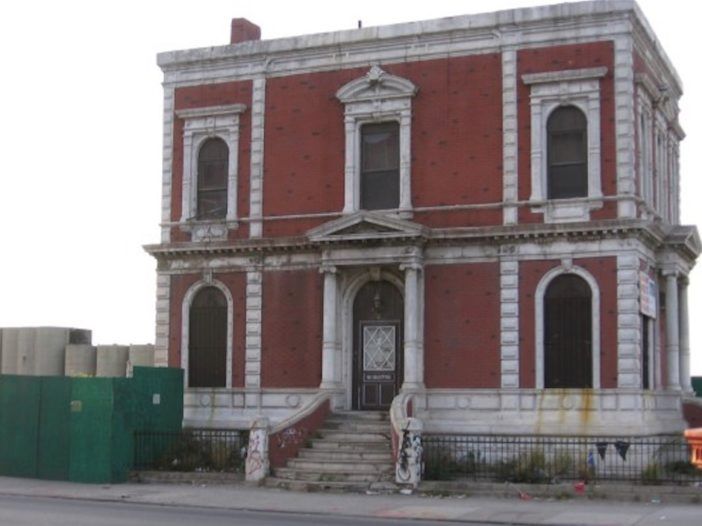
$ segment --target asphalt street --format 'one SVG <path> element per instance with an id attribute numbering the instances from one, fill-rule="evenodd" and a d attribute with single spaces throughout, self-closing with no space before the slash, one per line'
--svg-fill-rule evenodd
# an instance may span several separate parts
<path id="1" fill-rule="evenodd" d="M 0 525 L 7 526 L 176 526 L 184 525 L 213 526 L 223 525 L 232 526 L 258 526 L 269 525 L 292 526 L 318 525 L 341 526 L 359 525 L 366 526 L 394 526 L 407 523 L 407 519 L 384 519 L 357 517 L 348 517 L 331 514 L 314 514 L 191 507 L 183 507 L 172 505 L 148 505 L 123 502 L 113 502 L 99 501 L 89 502 L 71 499 L 18 496 L 0 496 Z M 412 526 L 425 526 L 446 524 L 441 522 L 415 521 Z"/>
<path id="2" fill-rule="evenodd" d="M 0 525 L 64 526 L 163 525 L 300 525 L 382 525 L 405 524 L 415 526 L 446 524 L 481 524 L 591 526 L 700 526 L 702 522 L 702 488 L 688 488 L 688 503 L 667 502 L 662 491 L 675 489 L 649 487 L 638 502 L 618 502 L 610 497 L 591 500 L 587 495 L 562 499 L 529 497 L 525 499 L 516 493 L 502 499 L 487 495 L 459 496 L 338 493 L 302 493 L 236 483 L 225 485 L 191 484 L 81 484 L 68 482 L 0 477 Z"/>

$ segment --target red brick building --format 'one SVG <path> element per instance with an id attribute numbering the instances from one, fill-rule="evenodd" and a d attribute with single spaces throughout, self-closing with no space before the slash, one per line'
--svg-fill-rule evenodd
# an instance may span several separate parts
<path id="1" fill-rule="evenodd" d="M 678 123 L 679 78 L 638 7 L 630 1 L 567 4 L 262 41 L 257 25 L 235 18 L 229 45 L 159 54 L 158 61 L 164 73 L 164 151 L 161 243 L 146 248 L 158 260 L 157 355 L 160 363 L 185 368 L 187 424 L 246 428 L 253 417 L 264 415 L 276 423 L 302 410 L 319 392 L 330 393 L 332 409 L 387 409 L 398 392 L 415 392 L 413 412 L 429 430 L 544 433 L 657 433 L 682 429 L 681 402 L 690 389 L 686 280 L 701 247 L 695 227 L 679 225 L 678 143 L 685 137 Z"/>

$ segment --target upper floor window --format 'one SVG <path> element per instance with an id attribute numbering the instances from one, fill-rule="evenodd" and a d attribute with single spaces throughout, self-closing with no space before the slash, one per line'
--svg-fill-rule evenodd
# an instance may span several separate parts
<path id="1" fill-rule="evenodd" d="M 192 232 L 192 240 L 226 239 L 228 228 L 236 225 L 237 215 L 238 150 L 239 136 L 239 115 L 247 109 L 242 103 L 232 105 L 176 110 L 176 116 L 183 120 L 182 212 L 180 221 L 183 229 Z"/>
<path id="2" fill-rule="evenodd" d="M 411 214 L 411 134 L 412 100 L 418 89 L 411 81 L 387 73 L 377 66 L 373 66 L 367 74 L 342 86 L 337 92 L 337 97 L 345 106 L 345 182 L 344 213 L 351 213 L 360 210 L 396 210 L 402 217 Z"/>
<path id="3" fill-rule="evenodd" d="M 588 197 L 587 128 L 587 118 L 576 106 L 564 106 L 554 110 L 548 118 L 547 127 L 548 183 L 548 199 L 554 199 L 580 197 Z"/>
<path id="4" fill-rule="evenodd" d="M 365 124 L 361 127 L 361 149 L 360 208 L 366 210 L 389 209 L 398 208 L 399 204 L 400 179 L 399 174 L 399 125 L 396 121 L 383 123 Z"/>
<path id="5" fill-rule="evenodd" d="M 526 74 L 522 76 L 523 82 L 530 87 L 531 129 L 531 197 L 534 212 L 543 213 L 545 222 L 587 221 L 590 217 L 590 211 L 602 207 L 600 102 L 600 79 L 607 74 L 607 67 L 590 68 Z"/>
<path id="6" fill-rule="evenodd" d="M 222 219 L 226 217 L 227 211 L 227 193 L 228 185 L 227 176 L 229 157 L 229 151 L 225 142 L 217 137 L 205 141 L 200 149 L 198 157 L 197 196 L 197 219 Z"/>

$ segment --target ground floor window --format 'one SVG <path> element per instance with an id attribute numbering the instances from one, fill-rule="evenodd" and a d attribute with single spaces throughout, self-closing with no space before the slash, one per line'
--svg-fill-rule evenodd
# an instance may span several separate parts
<path id="1" fill-rule="evenodd" d="M 227 300 L 224 295 L 218 288 L 210 286 L 202 288 L 196 295 L 191 305 L 189 323 L 189 344 L 188 375 L 190 387 L 226 387 L 226 379 Z"/>
<path id="2" fill-rule="evenodd" d="M 579 276 L 572 274 L 564 274 L 552 280 L 548 287 L 544 296 L 544 388 L 591 388 L 593 384 L 592 375 L 592 293 L 587 282 Z"/>

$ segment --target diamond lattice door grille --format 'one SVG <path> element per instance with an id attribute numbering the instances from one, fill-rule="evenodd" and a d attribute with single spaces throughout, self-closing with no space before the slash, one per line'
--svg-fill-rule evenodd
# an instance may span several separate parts
<path id="1" fill-rule="evenodd" d="M 363 345 L 364 367 L 364 371 L 394 371 L 395 367 L 395 326 L 391 325 L 379 325 L 375 326 L 367 326 L 363 327 Z"/>

